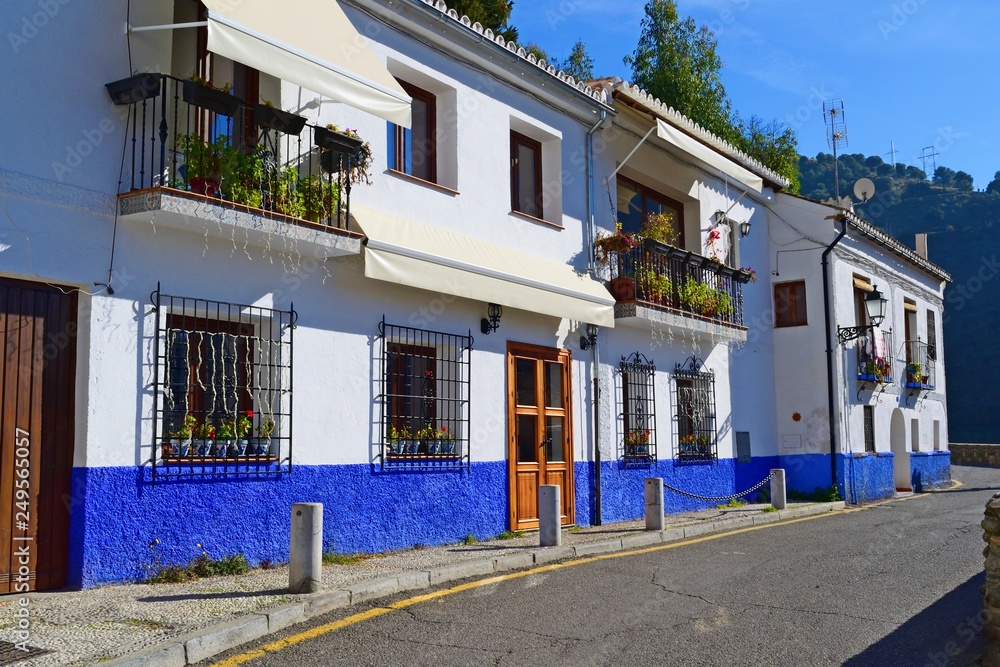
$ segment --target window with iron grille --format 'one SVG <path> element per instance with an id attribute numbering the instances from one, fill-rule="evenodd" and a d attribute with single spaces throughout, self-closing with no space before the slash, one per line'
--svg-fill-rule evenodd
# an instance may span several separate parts
<path id="1" fill-rule="evenodd" d="M 625 464 L 634 463 L 644 464 L 656 461 L 655 404 L 654 382 L 655 374 L 655 364 L 637 351 L 627 358 L 622 356 L 619 366 L 622 384 L 620 413 L 623 427 L 623 460 Z"/>
<path id="2" fill-rule="evenodd" d="M 717 457 L 716 415 L 714 385 L 714 373 L 701 370 L 704 363 L 694 357 L 675 367 L 672 389 L 675 411 L 674 420 L 675 434 L 677 438 L 677 457 L 679 461 L 714 461 Z"/>
<path id="3" fill-rule="evenodd" d="M 469 467 L 469 388 L 472 335 L 458 335 L 387 324 L 384 319 L 379 326 L 381 344 L 380 435 L 380 459 L 383 467 Z"/>
<path id="4" fill-rule="evenodd" d="M 159 288 L 151 295 L 156 321 L 154 386 L 153 477 L 186 477 L 221 474 L 229 475 L 277 473 L 291 471 L 292 337 L 296 316 L 294 310 L 282 311 L 258 307 L 161 293 Z"/>
<path id="5" fill-rule="evenodd" d="M 865 405 L 863 413 L 864 415 L 864 428 L 865 452 L 872 453 L 876 452 L 875 441 L 874 412 L 874 406 Z"/>

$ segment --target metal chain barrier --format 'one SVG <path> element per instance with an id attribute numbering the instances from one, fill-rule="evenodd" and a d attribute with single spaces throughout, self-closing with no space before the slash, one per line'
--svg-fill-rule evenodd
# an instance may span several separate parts
<path id="1" fill-rule="evenodd" d="M 684 491 L 668 485 L 664 482 L 663 487 L 681 495 L 696 499 L 708 501 L 729 501 L 749 494 L 759 489 L 769 482 L 775 473 L 773 471 L 759 483 L 743 492 L 721 497 L 704 496 Z"/>

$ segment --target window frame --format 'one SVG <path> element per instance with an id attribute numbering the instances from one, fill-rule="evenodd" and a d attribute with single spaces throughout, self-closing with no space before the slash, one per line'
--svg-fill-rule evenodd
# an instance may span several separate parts
<path id="1" fill-rule="evenodd" d="M 376 455 L 382 468 L 468 468 L 470 463 L 470 432 L 469 411 L 470 365 L 472 345 L 472 334 L 460 335 L 389 324 L 383 318 L 378 327 L 381 348 L 372 350 L 377 354 L 379 391 L 376 401 L 379 406 L 379 418 L 375 426 Z"/>
<path id="2" fill-rule="evenodd" d="M 515 130 L 510 130 L 511 206 L 512 211 L 535 219 L 544 220 L 543 164 L 542 147 L 541 142 Z M 534 151 L 534 158 L 531 163 L 534 171 L 534 184 L 536 195 L 534 204 L 536 207 L 536 211 L 525 210 L 520 191 L 520 175 L 521 165 L 517 149 L 522 146 L 527 147 Z"/>
<path id="3" fill-rule="evenodd" d="M 427 173 L 426 177 L 413 173 L 412 164 L 413 154 L 412 146 L 417 140 L 411 129 L 390 123 L 391 144 L 389 148 L 389 169 L 421 181 L 438 185 L 437 108 L 437 97 L 432 93 L 397 77 L 397 82 L 412 99 L 426 104 L 427 134 L 423 139 L 426 143 Z M 410 133 L 410 143 L 406 141 L 406 133 Z M 407 170 L 407 160 L 408 156 L 411 166 Z M 410 150 L 409 156 L 406 149 L 409 144 Z"/>
<path id="4" fill-rule="evenodd" d="M 931 309 L 926 309 L 927 348 L 928 357 L 933 361 L 937 361 L 938 353 L 936 313 Z"/>
<path id="5" fill-rule="evenodd" d="M 773 285 L 773 300 L 775 323 L 775 328 L 786 328 L 804 326 L 808 326 L 808 304 L 805 279 L 778 283 Z M 787 298 L 779 297 L 779 293 L 790 289 L 794 290 L 801 287 L 801 313 L 798 304 L 798 297 L 793 294 L 792 298 Z M 779 308 L 779 303 L 789 304 L 787 309 Z M 782 319 L 784 313 L 789 319 Z M 780 302 L 779 298 L 783 298 Z"/>
<path id="6" fill-rule="evenodd" d="M 677 446 L 677 462 L 704 462 L 717 460 L 717 418 L 715 394 L 715 372 L 702 370 L 703 362 L 693 357 L 684 364 L 677 364 L 674 371 L 671 385 L 673 396 L 673 423 Z M 688 399 L 693 398 L 696 391 L 701 393 L 703 412 L 699 419 L 696 415 L 697 406 L 692 406 L 684 411 L 684 406 L 688 404 Z M 686 442 L 690 438 L 693 442 Z"/>
<path id="7" fill-rule="evenodd" d="M 863 424 L 865 447 L 866 453 L 876 453 L 875 434 L 875 429 L 874 406 L 868 405 L 863 405 Z"/>
<path id="8" fill-rule="evenodd" d="M 297 312 L 161 293 L 159 284 L 151 296 L 156 327 L 153 342 L 153 451 L 150 458 L 153 484 L 160 478 L 180 478 L 279 474 L 291 472 L 293 383 L 292 364 L 293 334 L 297 319 Z M 223 456 L 218 441 L 199 444 L 212 449 L 199 452 L 195 447 L 206 438 L 178 435 L 188 416 L 219 430 L 225 420 L 237 425 L 241 417 L 250 416 L 250 431 L 241 438 L 230 438 L 235 443 L 247 440 L 243 455 L 229 445 Z M 265 422 L 272 421 L 272 429 L 266 437 L 260 433 Z M 222 395 L 222 409 L 217 408 L 218 394 Z M 231 367 L 233 383 L 229 385 L 227 375 Z M 193 334 L 200 334 L 194 346 Z M 214 336 L 223 336 L 216 344 Z"/>
<path id="9" fill-rule="evenodd" d="M 622 356 L 619 365 L 621 385 L 619 417 L 622 423 L 622 459 L 624 464 L 649 464 L 657 462 L 655 382 L 656 368 L 653 362 L 637 351 L 628 357 Z M 629 435 L 635 431 L 641 431 L 640 440 L 645 438 L 646 442 L 629 443 Z"/>
<path id="10" fill-rule="evenodd" d="M 616 207 L 615 212 L 617 217 L 618 188 L 620 184 L 627 184 L 640 195 L 642 208 L 639 220 L 644 220 L 649 214 L 648 200 L 651 199 L 675 209 L 677 213 L 677 248 L 686 248 L 684 209 L 684 203 L 675 199 L 653 188 L 620 174 L 616 176 Z M 638 229 L 630 229 L 622 227 L 624 231 L 638 233 Z"/>

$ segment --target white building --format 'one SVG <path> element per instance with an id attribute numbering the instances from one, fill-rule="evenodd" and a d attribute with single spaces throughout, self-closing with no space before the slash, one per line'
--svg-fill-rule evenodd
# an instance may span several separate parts
<path id="1" fill-rule="evenodd" d="M 252 562 L 287 559 L 290 503 L 323 502 L 325 550 L 374 551 L 453 541 L 537 526 L 537 485 L 560 484 L 565 525 L 641 517 L 643 477 L 654 476 L 695 495 L 722 496 L 748 489 L 784 460 L 782 335 L 768 318 L 772 293 L 763 273 L 776 266 L 768 231 L 782 179 L 625 83 L 587 88 L 431 2 L 346 0 L 339 3 L 176 1 L 132 5 L 129 17 L 96 16 L 90 7 L 69 3 L 37 20 L 38 4 L 17 0 L 8 15 L 27 17 L 13 29 L 15 62 L 0 77 L 15 102 L 6 107 L 0 163 L 0 330 L 6 355 L 0 378 L 0 453 L 19 470 L 0 484 L 0 504 L 11 509 L 0 540 L 0 592 L 19 586 L 14 550 L 20 541 L 33 544 L 27 577 L 39 589 L 140 578 L 158 564 L 183 563 L 204 550 L 216 557 L 240 551 Z M 648 213 L 673 212 L 679 234 L 672 247 L 646 244 L 591 267 L 593 239 L 611 234 L 618 218 L 631 233 Z M 921 308 L 941 306 L 923 271 L 911 294 Z M 670 509 L 705 507 L 714 501 L 667 495 Z M 604 281 L 632 279 L 632 293 L 609 294 Z M 344 179 L 357 158 L 369 154 L 367 173 Z M 215 91 L 190 80 L 191 73 L 222 88 Z M 943 405 L 937 435 L 946 442 Z"/>
<path id="2" fill-rule="evenodd" d="M 950 479 L 942 331 L 943 291 L 951 275 L 914 251 L 851 212 L 782 192 L 773 206 L 770 222 L 775 331 L 776 423 L 779 432 L 781 465 L 788 470 L 789 484 L 801 492 L 830 487 L 832 478 L 845 500 L 856 502 L 893 496 L 894 492 L 936 486 Z M 872 326 L 865 302 L 876 289 L 885 300 L 884 320 L 872 329 L 848 329 Z M 829 285 L 824 285 L 823 254 L 826 258 Z M 828 358 L 833 376 L 828 375 Z"/>

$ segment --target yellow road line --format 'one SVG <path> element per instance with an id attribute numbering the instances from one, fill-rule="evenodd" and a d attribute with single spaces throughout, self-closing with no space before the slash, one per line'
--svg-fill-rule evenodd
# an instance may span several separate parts
<path id="1" fill-rule="evenodd" d="M 449 595 L 538 574 L 595 562 L 657 552 L 719 539 L 725 537 L 832 516 L 861 511 L 866 508 L 860 507 L 784 521 L 779 521 L 696 538 L 633 550 L 587 557 L 552 564 L 475 581 L 401 600 L 383 607 L 377 607 L 271 642 L 260 647 L 231 657 L 214 664 L 210 667 L 235 667 L 302 642 L 386 614 Z"/>

